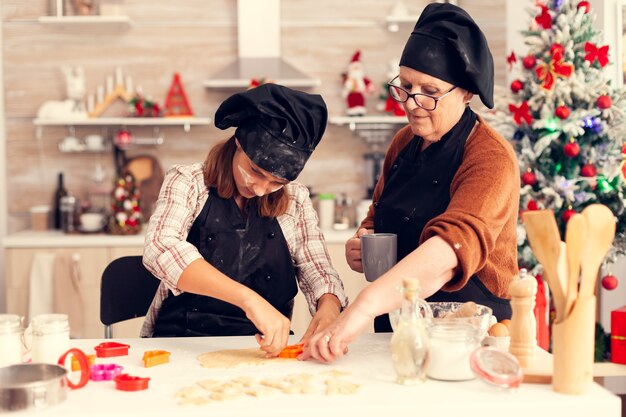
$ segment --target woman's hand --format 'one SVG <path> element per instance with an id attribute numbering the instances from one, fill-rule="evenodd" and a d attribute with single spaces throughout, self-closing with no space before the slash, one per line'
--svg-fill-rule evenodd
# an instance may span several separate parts
<path id="1" fill-rule="evenodd" d="M 375 231 L 371 229 L 359 228 L 357 231 L 356 235 L 351 238 L 346 242 L 345 249 L 345 254 L 347 262 L 351 269 L 357 272 L 362 273 L 363 269 L 361 257 L 361 242 L 360 237 L 366 234 L 370 234 Z"/>
<path id="2" fill-rule="evenodd" d="M 341 305 L 337 297 L 333 294 L 323 294 L 318 301 L 317 310 L 300 342 L 307 343 L 312 335 L 323 330 L 336 320 L 340 313 L 341 309 Z"/>
<path id="3" fill-rule="evenodd" d="M 362 333 L 364 332 L 367 326 L 375 317 L 361 307 L 356 303 L 349 306 L 338 318 L 333 324 L 312 336 L 304 346 L 304 352 L 297 358 L 300 360 L 307 360 L 311 358 L 315 359 L 321 362 L 330 363 L 347 353 L 348 345 Z"/>
<path id="4" fill-rule="evenodd" d="M 276 357 L 285 346 L 287 346 L 290 328 L 290 321 L 263 298 L 258 295 L 246 301 L 243 308 L 247 317 L 254 324 L 261 334 L 256 334 L 255 337 L 261 348 L 265 352 L 267 357 Z"/>

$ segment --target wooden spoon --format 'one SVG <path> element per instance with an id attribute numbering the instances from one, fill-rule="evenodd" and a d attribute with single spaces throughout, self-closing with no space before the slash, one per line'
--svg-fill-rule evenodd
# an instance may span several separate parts
<path id="1" fill-rule="evenodd" d="M 561 321 L 565 317 L 564 312 L 564 307 L 565 297 L 563 288 L 559 279 L 558 268 L 558 264 L 561 248 L 561 244 L 560 235 L 553 212 L 549 210 L 536 210 L 532 211 L 527 211 L 522 214 L 522 218 L 527 232 L 527 237 L 534 255 L 544 268 L 544 277 L 548 283 L 551 293 L 554 297 L 556 312 L 556 322 Z"/>
<path id="2" fill-rule="evenodd" d="M 593 204 L 586 207 L 582 212 L 587 221 L 588 226 L 586 244 L 581 259 L 581 267 L 582 271 L 579 292 L 579 297 L 585 297 L 594 295 L 598 275 L 601 264 L 612 245 L 615 234 L 616 223 L 614 215 L 608 207 L 600 204 Z"/>
<path id="3" fill-rule="evenodd" d="M 581 260 L 587 237 L 587 221 L 584 215 L 577 213 L 569 218 L 566 227 L 566 233 L 567 257 L 568 265 L 567 284 L 565 294 L 565 319 L 570 314 L 576 298 L 578 294 L 578 283 L 581 265 Z"/>

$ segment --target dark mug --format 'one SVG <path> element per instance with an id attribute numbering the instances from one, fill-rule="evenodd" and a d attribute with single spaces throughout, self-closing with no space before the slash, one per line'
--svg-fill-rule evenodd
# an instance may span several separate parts
<path id="1" fill-rule="evenodd" d="M 361 256 L 364 273 L 367 281 L 372 282 L 378 278 L 394 266 L 397 260 L 397 235 L 392 233 L 374 233 L 361 236 Z"/>

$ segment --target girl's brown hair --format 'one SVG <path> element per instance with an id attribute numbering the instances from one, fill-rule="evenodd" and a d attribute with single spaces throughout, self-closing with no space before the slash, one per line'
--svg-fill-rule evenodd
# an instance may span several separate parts
<path id="1" fill-rule="evenodd" d="M 203 171 L 204 173 L 204 182 L 207 187 L 215 187 L 219 196 L 226 199 L 234 197 L 237 193 L 233 172 L 232 162 L 237 149 L 237 144 L 234 135 L 231 138 L 216 145 L 211 149 L 204 163 Z M 278 217 L 286 212 L 289 204 L 289 197 L 285 187 L 274 192 L 260 197 L 256 197 L 259 214 L 263 217 Z"/>

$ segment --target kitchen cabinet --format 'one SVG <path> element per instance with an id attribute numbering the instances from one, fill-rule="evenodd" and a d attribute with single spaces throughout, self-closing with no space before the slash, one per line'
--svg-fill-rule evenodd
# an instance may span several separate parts
<path id="1" fill-rule="evenodd" d="M 50 253 L 56 256 L 66 256 L 77 262 L 81 277 L 80 291 L 84 301 L 84 325 L 82 329 L 72 329 L 83 338 L 103 338 L 104 328 L 99 319 L 100 289 L 100 279 L 105 267 L 113 260 L 123 256 L 142 255 L 144 235 L 129 236 L 95 235 L 66 235 L 58 231 L 38 232 L 28 231 L 7 237 L 3 242 L 5 249 L 5 294 L 8 313 L 17 314 L 24 317 L 28 320 L 29 288 L 30 277 L 33 260 L 37 253 Z M 356 295 L 367 283 L 362 275 L 351 270 L 346 263 L 344 253 L 344 242 L 355 232 L 352 230 L 337 232 L 326 232 L 328 248 L 333 265 L 340 275 L 350 300 L 354 299 Z M 296 298 L 292 323 L 293 332 L 299 336 L 304 334 L 311 318 L 304 296 L 299 292 Z M 115 337 L 137 337 L 144 319 L 142 317 L 113 325 L 113 333 Z"/>

